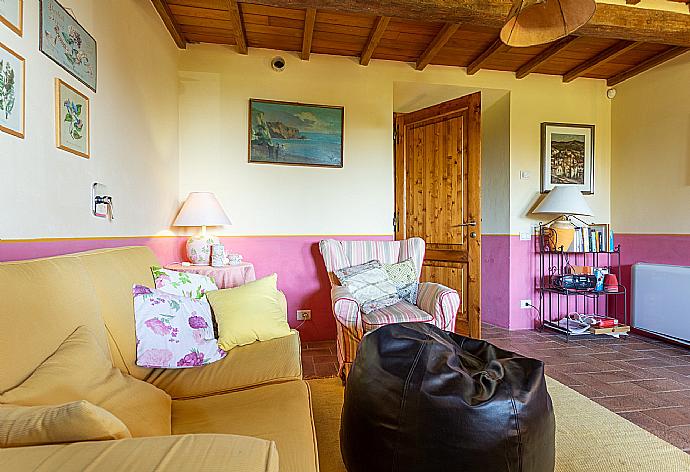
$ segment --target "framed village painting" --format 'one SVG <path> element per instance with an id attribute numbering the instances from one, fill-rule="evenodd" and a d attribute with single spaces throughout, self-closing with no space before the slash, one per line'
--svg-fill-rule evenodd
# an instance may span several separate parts
<path id="1" fill-rule="evenodd" d="M 7 133 L 20 138 L 24 138 L 25 114 L 25 59 L 1 43 L 0 44 L 0 130 Z"/>
<path id="2" fill-rule="evenodd" d="M 556 186 L 568 185 L 577 187 L 585 194 L 594 194 L 594 160 L 595 138 L 595 125 L 589 125 L 554 123 L 542 123 L 541 129 L 542 139 L 542 193 L 547 193 Z"/>
<path id="3" fill-rule="evenodd" d="M 23 36 L 23 0 L 0 0 L 0 22 L 20 36 Z"/>
<path id="4" fill-rule="evenodd" d="M 39 48 L 47 56 L 95 92 L 97 84 L 97 45 L 95 39 L 55 0 L 40 0 L 40 29 Z"/>
<path id="5" fill-rule="evenodd" d="M 58 148 L 85 158 L 90 158 L 90 119 L 89 98 L 61 80 L 56 78 L 56 144 Z"/>
<path id="6" fill-rule="evenodd" d="M 330 167 L 343 167 L 343 142 L 344 108 L 339 107 L 251 99 L 249 106 L 249 163 L 258 163 Z"/>

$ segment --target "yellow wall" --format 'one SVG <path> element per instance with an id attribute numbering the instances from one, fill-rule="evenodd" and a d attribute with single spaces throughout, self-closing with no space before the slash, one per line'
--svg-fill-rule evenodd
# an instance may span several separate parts
<path id="1" fill-rule="evenodd" d="M 433 66 L 422 72 L 415 71 L 409 64 L 373 60 L 369 67 L 361 67 L 354 58 L 313 55 L 309 62 L 300 61 L 294 54 L 252 49 L 248 56 L 240 56 L 229 48 L 210 45 L 193 45 L 181 55 L 180 141 L 181 145 L 180 199 L 190 191 L 207 189 L 216 192 L 235 221 L 235 225 L 225 230 L 227 234 L 390 234 L 393 199 L 392 114 L 394 110 L 394 84 L 401 82 L 416 84 L 422 89 L 431 84 L 460 86 L 465 91 L 488 89 L 510 91 L 510 233 L 528 231 L 537 220 L 527 215 L 540 195 L 540 123 L 546 121 L 594 124 L 597 128 L 596 151 L 596 194 L 588 199 L 596 214 L 596 221 L 608 222 L 610 214 L 610 102 L 605 95 L 604 81 L 582 79 L 564 85 L 559 77 L 535 75 L 517 81 L 511 73 L 487 71 L 469 77 L 461 68 Z M 248 98 L 259 98 L 345 106 L 345 168 L 341 170 L 247 164 Z M 278 53 L 287 58 L 287 69 L 280 74 L 271 70 L 270 59 Z M 519 180 L 520 170 L 530 171 L 530 180 Z"/>
<path id="2" fill-rule="evenodd" d="M 617 86 L 617 97 L 613 100 L 612 125 L 613 142 L 612 183 L 612 215 L 614 227 L 620 233 L 690 233 L 690 86 L 690 55 L 686 54 Z"/>
<path id="3" fill-rule="evenodd" d="M 91 236 L 152 235 L 168 227 L 178 207 L 178 123 L 177 50 L 150 2 L 137 0 L 60 0 L 64 6 L 70 8 L 87 31 L 95 37 L 98 47 L 98 90 L 95 94 L 38 50 L 38 1 L 24 1 L 24 34 L 22 38 L 0 24 L 0 41 L 26 58 L 26 138 L 21 140 L 0 131 L 0 238 L 70 237 Z M 91 160 L 84 159 L 56 148 L 54 81 L 57 76 L 91 98 Z M 111 223 L 91 216 L 90 202 L 91 184 L 96 181 L 107 184 L 115 199 L 115 220 Z"/>

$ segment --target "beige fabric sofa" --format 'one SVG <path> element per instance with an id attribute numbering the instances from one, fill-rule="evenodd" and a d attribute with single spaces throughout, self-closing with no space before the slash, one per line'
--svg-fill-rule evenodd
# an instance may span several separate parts
<path id="1" fill-rule="evenodd" d="M 0 462 L 5 470 L 85 470 L 96 465 L 98 471 L 125 470 L 202 470 L 306 472 L 319 470 L 309 388 L 302 378 L 299 335 L 296 331 L 287 337 L 234 349 L 221 361 L 202 368 L 173 370 L 147 369 L 136 366 L 134 325 L 131 288 L 135 284 L 152 286 L 150 265 L 160 265 L 148 247 L 134 247 L 102 250 L 44 259 L 0 264 L 0 394 L 21 384 L 79 326 L 87 326 L 98 335 L 102 347 L 109 352 L 114 366 L 124 373 L 162 389 L 172 397 L 171 420 L 172 436 L 142 438 L 70 444 L 0 449 Z"/>

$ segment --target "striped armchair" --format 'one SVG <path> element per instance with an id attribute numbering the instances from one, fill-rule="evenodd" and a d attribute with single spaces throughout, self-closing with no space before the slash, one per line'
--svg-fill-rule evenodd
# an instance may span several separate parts
<path id="1" fill-rule="evenodd" d="M 367 315 L 362 313 L 358 304 L 346 288 L 341 286 L 333 273 L 337 270 L 375 260 L 389 264 L 412 259 L 417 269 L 417 278 L 421 277 L 421 272 L 425 251 L 425 242 L 420 238 L 413 238 L 403 241 L 351 241 L 321 240 L 319 247 L 328 273 L 332 288 L 331 293 L 333 313 L 336 319 L 337 337 L 337 352 L 339 364 L 339 375 L 345 380 L 355 358 L 358 345 L 365 333 L 384 325 L 402 322 L 426 322 L 448 331 L 454 331 L 456 317 L 460 304 L 460 296 L 456 291 L 436 283 L 420 283 L 418 293 L 416 307 L 404 301 L 392 306 L 377 310 Z"/>

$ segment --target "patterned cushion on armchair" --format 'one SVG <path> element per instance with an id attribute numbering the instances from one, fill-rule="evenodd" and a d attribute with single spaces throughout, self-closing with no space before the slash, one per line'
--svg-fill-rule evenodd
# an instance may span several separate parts
<path id="1" fill-rule="evenodd" d="M 425 251 L 425 243 L 423 239 L 415 237 L 406 240 L 398 241 L 383 240 L 375 241 L 339 241 L 331 239 L 321 241 L 319 246 L 332 286 L 331 294 L 333 313 L 336 319 L 337 349 L 340 375 L 345 378 L 356 356 L 357 348 L 365 333 L 387 324 L 403 322 L 418 322 L 431 323 L 444 330 L 454 331 L 456 315 L 460 304 L 459 295 L 456 291 L 435 283 L 413 283 L 418 289 L 418 294 L 398 292 L 398 296 L 402 296 L 410 300 L 417 300 L 414 304 L 403 302 L 366 314 L 357 300 L 347 288 L 340 285 L 335 274 L 339 270 L 366 263 L 373 260 L 378 261 L 383 265 L 409 262 L 399 267 L 411 264 L 414 269 L 415 282 L 419 282 Z M 403 289 L 411 284 L 401 282 L 399 289 Z"/>

